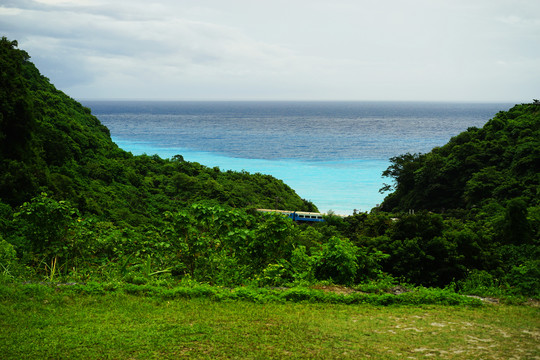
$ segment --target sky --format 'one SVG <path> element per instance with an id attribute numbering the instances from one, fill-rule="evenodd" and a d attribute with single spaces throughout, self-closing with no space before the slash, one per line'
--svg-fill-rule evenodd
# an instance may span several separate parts
<path id="1" fill-rule="evenodd" d="M 3 0 L 0 4 L 0 35 L 18 41 L 19 47 L 28 52 L 38 68 L 55 86 L 75 99 L 242 100 L 470 101 L 491 102 L 527 102 L 540 97 L 540 0 L 211 0 Z"/>

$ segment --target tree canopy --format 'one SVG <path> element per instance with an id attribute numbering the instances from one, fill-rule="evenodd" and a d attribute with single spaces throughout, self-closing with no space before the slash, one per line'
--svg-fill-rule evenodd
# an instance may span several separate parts
<path id="1" fill-rule="evenodd" d="M 345 218 L 329 215 L 324 222 L 309 225 L 293 223 L 291 219 L 279 215 L 256 213 L 253 208 L 317 211 L 313 204 L 302 199 L 282 181 L 268 175 L 220 170 L 184 160 L 180 154 L 167 160 L 155 155 L 135 156 L 119 148 L 111 139 L 109 130 L 85 107 L 54 87 L 32 64 L 27 53 L 17 48 L 17 42 L 3 37 L 0 43 L 0 280 L 37 278 L 52 281 L 56 275 L 72 281 L 118 281 L 143 284 L 154 280 L 172 282 L 185 278 L 225 286 L 250 283 L 260 286 L 274 286 L 321 281 L 350 285 L 372 280 L 391 286 L 398 279 L 425 286 L 453 286 L 477 293 L 495 287 L 514 293 L 540 296 L 539 271 L 540 206 L 538 192 L 540 185 L 540 103 L 522 104 L 498 114 L 481 129 L 472 128 L 452 138 L 448 143 L 425 154 L 404 154 L 391 159 L 391 164 L 384 174 L 395 181 L 384 188 L 391 191 L 381 206 L 370 213 L 356 213 Z"/>
<path id="2" fill-rule="evenodd" d="M 481 129 L 472 127 L 452 138 L 446 145 L 435 148 L 427 154 L 406 154 L 392 158 L 390 167 L 382 174 L 394 179 L 393 192 L 386 197 L 382 205 L 383 210 L 396 210 L 405 211 L 409 209 L 437 211 L 452 209 L 468 209 L 481 206 L 488 202 L 493 201 L 504 203 L 520 196 L 528 206 L 538 205 L 539 197 L 538 192 L 540 161 L 540 105 L 537 103 L 517 105 L 508 111 L 501 111 Z"/>
<path id="3" fill-rule="evenodd" d="M 192 203 L 203 201 L 235 207 L 262 207 L 312 211 L 317 209 L 313 204 L 300 198 L 290 187 L 272 176 L 222 170 L 184 161 L 181 155 L 168 159 L 163 159 L 156 155 L 135 156 L 121 149 L 111 140 L 109 131 L 87 108 L 54 87 L 36 68 L 30 61 L 27 53 L 17 48 L 17 42 L 3 37 L 0 41 L 0 144 L 0 201 L 16 207 L 42 192 L 46 192 L 55 199 L 70 202 L 80 211 L 103 216 L 114 221 L 123 222 L 135 225 L 152 222 L 154 217 L 160 215 L 166 210 L 183 207 Z"/>

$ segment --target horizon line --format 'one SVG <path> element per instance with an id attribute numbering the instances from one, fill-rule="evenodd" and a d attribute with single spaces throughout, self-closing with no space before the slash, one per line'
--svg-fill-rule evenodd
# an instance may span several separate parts
<path id="1" fill-rule="evenodd" d="M 529 102 L 506 100 L 372 100 L 344 99 L 340 100 L 334 99 L 330 100 L 326 99 L 227 99 L 223 98 L 205 99 L 158 98 L 141 98 L 137 97 L 131 98 L 92 98 L 73 98 L 77 101 L 111 101 L 150 102 L 287 102 L 306 103 L 313 102 L 356 103 L 368 102 L 389 103 L 454 103 L 489 104 L 515 104 L 532 103 L 532 98 Z"/>

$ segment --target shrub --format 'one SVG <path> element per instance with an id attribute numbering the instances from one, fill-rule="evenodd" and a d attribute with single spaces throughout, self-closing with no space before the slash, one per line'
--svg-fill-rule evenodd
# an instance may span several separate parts
<path id="1" fill-rule="evenodd" d="M 540 260 L 529 260 L 520 265 L 512 267 L 509 273 L 505 276 L 504 280 L 511 286 L 512 292 L 516 292 L 519 294 L 540 298 Z"/>
<path id="2" fill-rule="evenodd" d="M 493 275 L 483 270 L 471 270 L 466 278 L 462 280 L 457 282 L 457 286 L 461 293 L 473 295 L 484 296 L 491 296 L 500 295 L 500 289 L 498 285 L 498 282 Z"/>
<path id="3" fill-rule="evenodd" d="M 279 286 L 283 285 L 291 280 L 288 276 L 289 271 L 286 266 L 281 262 L 278 263 L 273 263 L 268 265 L 263 271 L 261 277 L 261 281 L 262 285 Z"/>
<path id="4" fill-rule="evenodd" d="M 295 281 L 299 281 L 312 282 L 314 279 L 314 274 L 313 263 L 317 260 L 313 257 L 308 255 L 306 247 L 302 245 L 299 245 L 292 251 L 290 260 L 292 276 Z"/>
<path id="5" fill-rule="evenodd" d="M 77 210 L 73 208 L 65 201 L 57 201 L 49 197 L 45 192 L 33 198 L 30 202 L 24 203 L 14 215 L 17 224 L 21 229 L 26 238 L 30 241 L 30 249 L 25 250 L 43 253 L 47 257 L 58 255 L 60 253 L 64 253 L 68 250 L 66 242 L 68 233 L 68 228 L 77 214 Z"/>
<path id="6" fill-rule="evenodd" d="M 315 268 L 315 275 L 318 280 L 326 280 L 330 279 L 339 284 L 351 284 L 355 279 L 358 268 L 357 260 L 358 248 L 351 243 L 349 239 L 342 239 L 334 236 L 324 243 L 320 252 L 316 257 Z"/>
<path id="7" fill-rule="evenodd" d="M 18 267 L 17 257 L 16 256 L 16 252 L 13 246 L 2 238 L 0 234 L 0 276 L 7 278 L 13 278 L 14 276 L 13 272 L 14 268 Z"/>

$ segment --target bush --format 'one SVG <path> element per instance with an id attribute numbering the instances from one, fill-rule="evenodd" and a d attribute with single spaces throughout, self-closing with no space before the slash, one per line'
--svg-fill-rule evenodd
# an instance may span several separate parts
<path id="1" fill-rule="evenodd" d="M 262 272 L 261 279 L 261 285 L 280 286 L 290 282 L 288 271 L 286 266 L 282 263 L 272 263 L 267 266 Z"/>
<path id="2" fill-rule="evenodd" d="M 391 255 L 385 254 L 381 251 L 377 250 L 372 250 L 371 252 L 368 248 L 360 247 L 357 252 L 357 259 L 358 269 L 356 279 L 357 282 L 361 281 L 365 281 L 370 279 L 374 279 L 378 278 L 382 276 L 382 266 L 381 262 L 386 259 L 388 259 Z"/>
<path id="3" fill-rule="evenodd" d="M 461 293 L 472 295 L 483 296 L 495 296 L 500 295 L 501 291 L 498 282 L 495 277 L 486 271 L 482 270 L 472 270 L 465 279 L 457 282 L 457 287 Z"/>
<path id="4" fill-rule="evenodd" d="M 320 252 L 316 257 L 315 268 L 315 275 L 318 280 L 326 280 L 330 279 L 339 284 L 352 284 L 357 274 L 358 267 L 357 260 L 358 248 L 351 243 L 349 239 L 342 239 L 334 236 L 324 243 Z"/>
<path id="5" fill-rule="evenodd" d="M 8 265 L 17 260 L 16 253 L 16 252 L 12 245 L 3 239 L 1 235 L 0 236 L 0 264 L 4 265 Z"/>
<path id="6" fill-rule="evenodd" d="M 371 279 L 367 281 L 354 286 L 355 290 L 367 293 L 384 293 L 389 291 L 397 286 L 399 281 L 390 275 L 382 273 L 375 279 Z"/>
<path id="7" fill-rule="evenodd" d="M 306 247 L 302 245 L 299 245 L 292 251 L 290 260 L 292 276 L 295 282 L 312 282 L 314 279 L 314 273 L 313 264 L 316 259 L 308 254 Z"/>
<path id="8" fill-rule="evenodd" d="M 69 226 L 77 215 L 77 210 L 73 208 L 65 201 L 57 201 L 48 197 L 47 193 L 43 193 L 35 197 L 30 202 L 24 203 L 14 215 L 17 224 L 27 239 L 30 240 L 30 249 L 25 250 L 42 253 L 47 257 L 54 256 L 67 251 L 66 243 Z"/>
<path id="9" fill-rule="evenodd" d="M 520 265 L 512 267 L 509 273 L 504 278 L 507 284 L 511 287 L 512 291 L 522 295 L 532 296 L 540 299 L 540 260 L 529 260 Z"/>
<path id="10" fill-rule="evenodd" d="M 2 238 L 0 234 L 0 276 L 4 278 L 8 278 L 9 279 L 14 277 L 14 273 L 16 269 L 19 265 L 17 259 L 16 252 L 13 246 Z"/>

